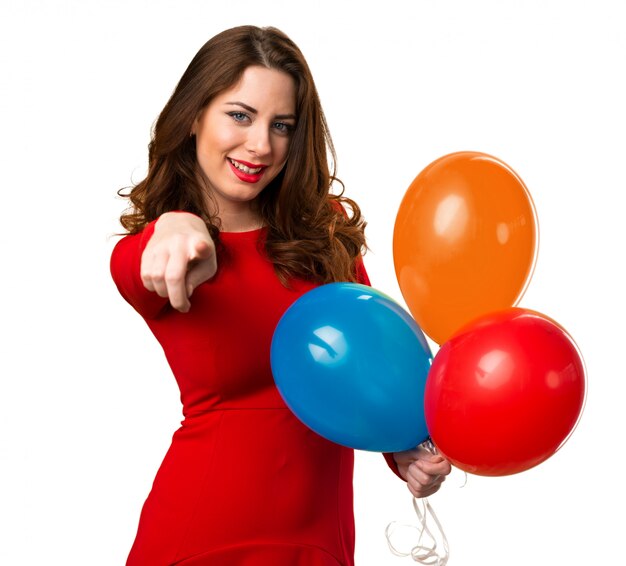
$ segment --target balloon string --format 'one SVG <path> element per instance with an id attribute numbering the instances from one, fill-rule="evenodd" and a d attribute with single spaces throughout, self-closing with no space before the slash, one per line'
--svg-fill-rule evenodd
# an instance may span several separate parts
<path id="1" fill-rule="evenodd" d="M 464 475 L 464 480 L 463 484 L 458 487 L 460 488 L 464 488 L 467 484 L 468 480 L 468 476 L 467 472 L 463 471 Z"/>
<path id="2" fill-rule="evenodd" d="M 427 498 L 420 499 L 421 505 L 421 509 L 417 499 L 413 497 L 413 506 L 418 518 L 419 526 L 393 522 L 388 525 L 385 531 L 388 545 L 391 551 L 395 556 L 404 557 L 410 556 L 415 561 L 426 566 L 444 566 L 448 563 L 449 555 L 449 545 L 441 524 Z M 392 543 L 391 538 L 398 527 L 404 527 L 416 530 L 419 534 L 417 540 L 417 544 L 408 552 L 399 551 Z M 427 516 L 430 515 L 436 526 L 442 543 L 442 550 L 438 552 L 437 538 L 427 526 Z"/>
<path id="3" fill-rule="evenodd" d="M 404 557 L 410 556 L 415 561 L 427 566 L 444 566 L 448 563 L 449 555 L 449 545 L 441 524 L 427 498 L 417 499 L 413 496 L 413 506 L 419 522 L 419 527 L 404 523 L 392 522 L 387 526 L 385 533 L 390 550 L 395 556 Z M 408 552 L 403 552 L 398 550 L 391 541 L 391 537 L 398 527 L 410 528 L 418 531 L 417 544 Z M 429 514 L 436 525 L 443 548 L 441 554 L 437 552 L 437 538 L 427 526 L 427 518 Z M 432 454 L 438 454 L 438 450 L 430 438 L 421 445 Z M 467 483 L 467 474 L 465 474 L 465 482 L 462 487 Z"/>
<path id="4" fill-rule="evenodd" d="M 430 437 L 420 445 L 423 447 L 427 450 L 432 454 L 438 454 L 438 452 L 437 448 Z"/>

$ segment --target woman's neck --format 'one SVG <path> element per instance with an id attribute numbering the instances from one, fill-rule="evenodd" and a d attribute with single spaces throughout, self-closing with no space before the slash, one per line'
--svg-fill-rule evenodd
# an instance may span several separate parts
<path id="1" fill-rule="evenodd" d="M 220 230 L 227 232 L 245 232 L 255 230 L 260 228 L 264 225 L 264 221 L 260 214 L 254 210 L 248 208 L 247 210 L 233 211 L 223 211 L 218 214 L 220 221 Z"/>

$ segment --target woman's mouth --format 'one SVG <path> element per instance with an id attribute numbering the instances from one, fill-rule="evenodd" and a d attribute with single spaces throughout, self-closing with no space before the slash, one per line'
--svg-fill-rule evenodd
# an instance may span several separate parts
<path id="1" fill-rule="evenodd" d="M 254 164 L 235 160 L 231 158 L 227 158 L 232 171 L 239 180 L 249 183 L 257 183 L 262 177 L 267 165 Z"/>
<path id="2" fill-rule="evenodd" d="M 243 173 L 247 175 L 256 175 L 267 167 L 264 165 L 257 165 L 246 162 L 238 161 L 228 157 L 228 159 L 231 165 L 238 171 Z"/>

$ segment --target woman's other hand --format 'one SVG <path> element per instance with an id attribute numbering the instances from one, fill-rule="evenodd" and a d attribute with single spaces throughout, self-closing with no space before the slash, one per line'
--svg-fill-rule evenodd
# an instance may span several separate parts
<path id="1" fill-rule="evenodd" d="M 215 275 L 217 268 L 215 245 L 203 220 L 194 214 L 182 212 L 169 212 L 160 216 L 155 225 L 154 232 L 143 253 L 141 261 L 141 278 L 146 289 L 156 292 L 161 297 L 168 298 L 172 307 L 181 312 L 187 312 L 190 307 L 189 299 L 195 288 Z"/>
<path id="2" fill-rule="evenodd" d="M 397 465 L 400 474 L 407 483 L 408 488 L 414 497 L 419 498 L 427 497 L 437 492 L 448 474 L 451 472 L 451 466 L 449 462 L 439 454 L 434 454 L 422 446 L 402 452 L 397 452 L 393 454 L 394 459 Z"/>

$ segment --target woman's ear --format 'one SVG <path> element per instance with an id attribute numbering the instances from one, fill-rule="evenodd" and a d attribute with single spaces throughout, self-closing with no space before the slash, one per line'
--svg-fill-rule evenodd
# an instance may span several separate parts
<path id="1" fill-rule="evenodd" d="M 189 136 L 192 137 L 196 136 L 199 123 L 203 113 L 202 109 L 197 115 L 192 124 L 191 127 L 190 131 Z"/>

